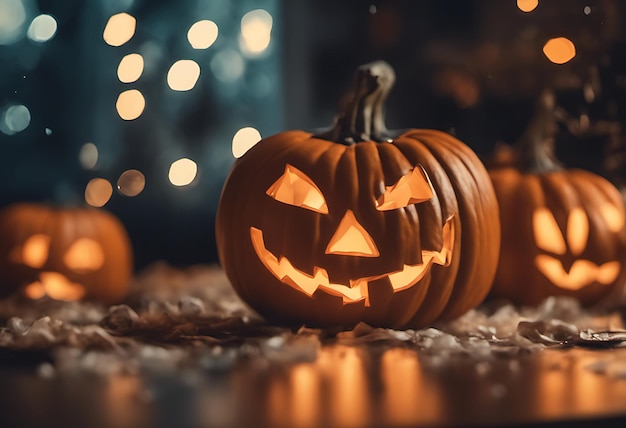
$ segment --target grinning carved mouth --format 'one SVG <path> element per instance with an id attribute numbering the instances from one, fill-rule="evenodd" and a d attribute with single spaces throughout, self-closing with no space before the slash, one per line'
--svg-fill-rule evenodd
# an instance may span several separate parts
<path id="1" fill-rule="evenodd" d="M 331 283 L 327 272 L 324 268 L 314 266 L 313 275 L 308 274 L 294 267 L 287 257 L 277 257 L 265 247 L 263 231 L 252 226 L 250 232 L 252 243 L 258 258 L 273 275 L 282 282 L 303 293 L 310 297 L 319 289 L 329 294 L 342 297 L 344 305 L 357 302 L 364 301 L 365 306 L 370 306 L 368 282 L 387 277 L 394 293 L 410 288 L 422 279 L 433 263 L 447 267 L 451 261 L 455 236 L 454 221 L 454 214 L 446 220 L 442 229 L 443 235 L 443 243 L 440 251 L 422 250 L 422 264 L 404 265 L 402 269 L 398 271 L 350 280 L 348 285 Z"/>
<path id="2" fill-rule="evenodd" d="M 62 274 L 55 272 L 41 272 L 39 275 L 39 280 L 31 283 L 26 286 L 24 290 L 26 296 L 34 300 L 47 296 L 55 300 L 64 301 L 72 301 L 81 299 L 85 295 L 86 291 L 84 287 L 80 284 L 72 282 Z"/>
<path id="3" fill-rule="evenodd" d="M 564 268 L 561 262 L 556 258 L 546 255 L 537 255 L 535 259 L 535 267 L 554 284 L 561 288 L 575 291 L 597 282 L 604 285 L 612 284 L 618 277 L 620 270 L 620 263 L 616 261 L 609 262 L 599 265 L 587 260 L 582 259 L 574 261 L 568 273 Z"/>

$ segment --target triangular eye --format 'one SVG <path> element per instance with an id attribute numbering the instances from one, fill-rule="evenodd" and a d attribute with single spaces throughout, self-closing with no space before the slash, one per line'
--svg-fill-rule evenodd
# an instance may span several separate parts
<path id="1" fill-rule="evenodd" d="M 309 177 L 301 171 L 291 165 L 287 164 L 284 173 L 267 189 L 266 194 L 278 201 L 291 205 L 307 209 L 324 214 L 328 214 L 328 208 L 324 197 L 321 191 Z"/>
<path id="2" fill-rule="evenodd" d="M 433 198 L 434 194 L 430 180 L 425 170 L 420 164 L 415 167 L 397 181 L 393 186 L 387 186 L 384 193 L 376 202 L 376 209 L 380 211 L 392 210 L 402 208 L 412 204 L 422 203 Z"/>

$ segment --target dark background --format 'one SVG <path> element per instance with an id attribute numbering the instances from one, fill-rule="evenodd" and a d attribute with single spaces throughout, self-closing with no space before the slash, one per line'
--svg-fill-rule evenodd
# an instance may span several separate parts
<path id="1" fill-rule="evenodd" d="M 139 269 L 158 259 L 180 266 L 217 261 L 214 237 L 214 217 L 221 187 L 234 159 L 231 154 L 231 138 L 240 127 L 253 126 L 265 137 L 286 129 L 316 129 L 331 124 L 339 98 L 347 88 L 356 65 L 383 58 L 396 68 L 397 82 L 388 102 L 388 125 L 393 128 L 426 127 L 450 131 L 486 158 L 498 142 L 513 143 L 527 126 L 539 93 L 546 88 L 555 92 L 560 115 L 556 144 L 558 155 L 567 166 L 588 168 L 620 184 L 624 183 L 623 132 L 626 86 L 626 4 L 617 0 L 576 1 L 562 0 L 541 1 L 532 13 L 521 12 L 514 0 L 361 1 L 357 0 L 193 0 L 185 1 L 163 0 L 67 1 L 0 0 L 0 7 L 21 2 L 27 15 L 20 38 L 0 46 L 0 122 L 9 106 L 23 103 L 30 109 L 31 121 L 26 129 L 12 135 L 0 134 L 0 207 L 21 200 L 68 204 L 82 204 L 85 186 L 91 177 L 104 177 L 114 185 L 122 172 L 133 167 L 146 176 L 146 190 L 132 199 L 116 192 L 104 208 L 120 216 L 131 236 Z M 274 17 L 270 47 L 259 57 L 242 57 L 246 68 L 240 78 L 225 83 L 216 77 L 211 65 L 216 55 L 225 50 L 238 51 L 240 19 L 247 12 L 262 7 Z M 166 70 L 177 59 L 194 59 L 201 67 L 201 77 L 191 92 L 173 92 L 165 83 Z M 135 36 L 120 48 L 107 45 L 101 35 L 109 16 L 125 11 L 138 18 Z M 193 50 L 185 38 L 189 26 L 200 19 L 212 19 L 221 30 L 216 43 L 206 50 Z M 142 116 L 132 122 L 119 119 L 114 103 L 121 90 L 141 89 L 147 104 Z M 577 57 L 562 66 L 548 62 L 541 49 L 548 39 L 560 36 L 568 37 L 577 47 Z M 180 188 L 172 186 L 166 177 L 170 162 L 185 156 L 198 162 L 199 174 L 191 185 Z M 44 43 L 35 43 L 24 36 L 30 20 L 42 12 L 54 16 L 59 25 L 55 37 Z M 116 79 L 118 61 L 130 52 L 141 52 L 146 60 L 145 71 L 138 81 L 127 85 Z M 96 169 L 84 170 L 77 159 L 84 143 L 95 142 L 100 155 Z"/>

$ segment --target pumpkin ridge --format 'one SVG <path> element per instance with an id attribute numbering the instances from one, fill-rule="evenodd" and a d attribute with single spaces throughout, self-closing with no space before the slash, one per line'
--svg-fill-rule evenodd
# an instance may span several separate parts
<path id="1" fill-rule="evenodd" d="M 581 169 L 572 169 L 571 172 L 573 176 L 577 180 L 592 182 L 596 192 L 603 193 L 604 197 L 615 205 L 622 205 L 623 200 L 618 190 L 612 186 L 608 186 L 608 184 L 612 184 L 610 181 L 600 176 Z"/>
<path id="2" fill-rule="evenodd" d="M 569 296 L 588 306 L 621 293 L 626 277 L 624 258 L 626 254 L 626 231 L 624 227 L 624 203 L 617 188 L 601 176 L 580 169 L 563 169 L 555 158 L 553 149 L 555 125 L 554 96 L 545 92 L 541 97 L 530 125 L 515 145 L 521 159 L 517 164 L 501 166 L 501 174 L 494 168 L 490 173 L 502 209 L 501 213 L 503 242 L 500 263 L 492 291 L 493 296 L 508 298 L 518 304 L 537 304 L 549 296 Z M 537 238 L 557 233 L 565 248 L 559 251 Z M 600 271 L 600 266 L 612 266 L 609 276 Z M 508 170 L 517 173 L 518 180 L 509 180 Z M 538 210 L 546 210 L 549 217 L 538 217 Z M 606 214 L 605 204 L 613 205 Z M 556 223 L 552 226 L 551 217 Z"/>
<path id="3" fill-rule="evenodd" d="M 401 150 L 394 144 L 376 144 L 376 151 L 380 160 L 380 168 L 383 178 L 383 186 L 389 185 L 393 185 L 395 181 L 404 175 L 414 167 Z M 386 219 L 394 218 L 394 224 L 398 224 L 401 228 L 406 222 L 408 217 L 410 217 L 411 225 L 419 228 L 421 222 L 419 218 L 417 205 L 413 204 L 386 213 L 378 211 L 380 217 L 386 229 L 390 226 Z M 422 261 L 421 252 L 423 248 L 420 234 L 420 241 L 416 248 L 412 251 L 413 245 L 403 241 L 400 244 L 400 254 L 404 254 L 404 260 L 409 260 L 416 257 L 418 261 Z M 394 182 L 385 183 L 385 177 L 392 177 Z M 388 232 L 393 234 L 393 231 Z"/>
<path id="4" fill-rule="evenodd" d="M 496 266 L 491 269 L 473 269 L 473 266 L 480 265 L 478 260 L 489 256 L 488 253 L 496 253 L 491 255 L 497 259 L 499 245 L 492 246 L 487 242 L 480 242 L 481 251 L 475 251 L 466 247 L 464 252 L 463 242 L 473 243 L 478 237 L 497 234 L 495 241 L 500 242 L 500 231 L 491 229 L 493 225 L 499 223 L 497 212 L 493 214 L 494 218 L 480 217 L 479 213 L 484 211 L 475 209 L 475 203 L 466 202 L 466 198 L 459 198 L 459 216 L 463 217 L 462 224 L 465 230 L 460 233 L 463 238 L 459 244 L 460 250 L 465 256 L 459 257 L 468 263 L 460 264 L 458 277 L 467 279 L 459 283 L 458 280 L 453 289 L 449 301 L 441 315 L 444 318 L 453 318 L 465 312 L 464 305 L 476 306 L 484 300 L 489 291 L 475 287 L 473 283 L 491 282 L 495 276 Z M 477 163 L 473 163 L 467 158 L 470 153 L 463 150 L 453 151 L 458 145 L 467 146 L 450 136 L 442 139 L 443 144 L 428 135 L 422 136 L 420 141 L 428 147 L 441 164 L 441 158 L 447 158 L 443 166 L 447 175 L 456 179 L 450 180 L 456 195 L 471 195 L 477 198 L 479 203 L 484 206 L 495 203 L 495 195 L 487 174 L 485 179 L 479 178 L 474 169 L 474 165 L 482 165 L 476 156 L 472 156 Z M 459 180 L 460 173 L 454 173 L 459 169 L 450 162 L 453 158 L 462 165 L 464 170 L 470 174 L 472 180 Z M 464 190 L 463 185 L 471 186 Z M 493 213 L 489 210 L 487 214 Z"/>
<path id="5" fill-rule="evenodd" d="M 609 194 L 608 190 L 613 188 L 606 185 L 602 185 L 602 181 L 590 180 L 582 175 L 575 174 L 570 177 L 571 183 L 583 200 L 580 204 L 589 219 L 590 225 L 590 229 L 589 233 L 601 233 L 609 236 L 601 239 L 607 245 L 597 248 L 596 253 L 601 252 L 608 247 L 614 247 L 616 241 L 620 240 L 620 235 L 615 235 L 606 231 L 610 228 L 605 224 L 605 220 L 600 213 L 595 210 L 588 209 L 588 207 L 597 207 L 607 203 L 611 204 L 620 211 L 623 220 L 625 213 L 622 204 L 615 204 Z M 615 188 L 616 197 L 618 192 Z M 599 225 L 605 226 L 602 229 Z M 598 222 L 598 217 L 602 220 Z M 603 180 L 602 177 L 597 176 Z"/>
<path id="6" fill-rule="evenodd" d="M 488 276 L 495 268 L 497 257 L 488 257 L 492 252 L 484 245 L 498 245 L 499 232 L 489 233 L 495 222 L 483 225 L 479 221 L 499 222 L 496 202 L 489 198 L 491 184 L 478 159 L 467 146 L 439 131 L 411 131 L 387 143 L 383 104 L 389 88 L 386 76 L 366 67 L 361 74 L 361 100 L 353 101 L 351 115 L 337 116 L 335 126 L 341 121 L 349 126 L 339 132 L 342 142 L 333 134 L 312 135 L 302 141 L 301 134 L 288 133 L 266 138 L 236 162 L 224 186 L 216 220 L 216 233 L 220 260 L 235 289 L 254 308 L 271 320 L 312 324 L 318 326 L 352 326 L 361 321 L 384 327 L 420 327 L 451 310 L 469 309 L 477 303 L 475 294 L 487 293 L 490 285 Z M 291 164 L 314 182 L 325 198 L 329 214 L 299 209 L 299 205 L 272 201 L 265 192 L 285 169 L 285 164 Z M 357 250 L 327 255 L 325 249 L 348 209 L 354 213 L 354 218 L 369 234 L 380 251 L 378 257 L 361 258 Z M 389 187 L 394 187 L 402 177 L 407 177 L 398 188 L 399 199 L 379 211 L 375 203 Z M 434 253 L 442 248 L 445 234 L 452 257 L 445 266 L 433 266 Z M 257 253 L 260 244 L 250 234 L 253 229 L 262 231 L 268 252 Z M 365 295 L 363 278 L 372 278 L 367 290 L 369 303 L 348 300 Z M 322 291 L 314 288 L 316 280 L 301 272 L 319 271 Z M 413 180 L 423 180 L 434 190 L 426 196 L 412 196 L 427 188 Z M 422 271 L 411 261 L 424 250 Z M 429 176 L 410 172 L 421 164 Z M 338 284 L 360 287 L 346 294 Z M 285 284 L 279 277 L 289 274 L 291 267 L 296 269 Z M 431 149 L 422 138 L 439 142 Z M 472 288 L 455 294 L 455 287 L 468 288 L 468 280 Z M 481 185 L 487 186 L 487 195 L 481 195 Z M 449 217 L 454 226 L 443 227 Z M 326 280 L 322 268 L 334 279 Z M 377 274 L 393 272 L 387 279 Z M 281 268 L 278 256 L 286 258 Z M 306 191 L 294 189 L 304 198 Z"/>
<path id="7" fill-rule="evenodd" d="M 445 169 L 437 157 L 422 141 L 403 136 L 393 143 L 403 154 L 408 159 L 409 153 L 411 157 L 419 158 L 425 167 L 431 174 L 431 178 L 436 184 L 434 185 L 436 204 L 434 204 L 438 217 L 440 223 L 443 224 L 443 209 L 442 204 L 449 204 L 442 194 L 440 197 L 437 189 L 454 189 L 451 179 L 445 172 Z M 449 303 L 453 288 L 455 287 L 456 280 L 451 279 L 435 288 L 431 287 L 435 273 L 432 269 L 429 273 L 428 287 L 421 304 L 422 309 L 411 318 L 407 325 L 420 325 L 427 324 L 440 317 L 446 307 Z M 455 277 L 458 277 L 459 264 L 449 266 L 448 269 L 456 269 Z M 453 203 L 453 211 L 459 213 L 458 204 Z M 457 246 L 457 255 L 459 251 Z"/>

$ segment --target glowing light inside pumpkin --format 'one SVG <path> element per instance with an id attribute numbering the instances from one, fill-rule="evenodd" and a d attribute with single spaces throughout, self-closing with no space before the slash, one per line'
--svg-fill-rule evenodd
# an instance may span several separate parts
<path id="1" fill-rule="evenodd" d="M 610 203 L 605 203 L 600 209 L 603 217 L 607 224 L 607 226 L 612 233 L 618 233 L 624 226 L 624 215 L 617 207 Z"/>
<path id="2" fill-rule="evenodd" d="M 73 301 L 81 299 L 85 294 L 85 288 L 80 284 L 72 282 L 63 275 L 56 272 L 42 272 L 39 276 L 40 280 L 27 285 L 24 291 L 27 297 L 34 299 L 38 299 L 47 296 L 55 300 L 66 301 Z"/>
<path id="3" fill-rule="evenodd" d="M 452 218 L 443 225 L 443 243 L 441 251 L 436 251 L 422 250 L 422 265 L 404 265 L 402 270 L 388 275 L 392 287 L 395 292 L 401 291 L 410 287 L 423 278 L 429 267 L 434 263 L 444 266 L 448 266 L 451 262 L 452 252 L 455 236 Z"/>
<path id="4" fill-rule="evenodd" d="M 145 177 L 143 173 L 139 171 L 134 169 L 130 169 L 123 172 L 118 179 L 117 183 L 117 187 L 120 193 L 124 194 L 126 196 L 133 197 L 138 195 L 144 190 L 145 186 Z"/>
<path id="5" fill-rule="evenodd" d="M 86 169 L 92 169 L 96 166 L 98 159 L 99 155 L 98 150 L 95 144 L 90 142 L 84 144 L 81 148 L 79 155 L 79 161 L 82 167 Z"/>
<path id="6" fill-rule="evenodd" d="M 126 83 L 130 83 L 134 82 L 138 80 L 142 74 L 144 69 L 144 61 L 143 56 L 137 53 L 131 53 L 123 57 L 118 66 L 117 73 L 118 78 L 121 82 Z"/>
<path id="7" fill-rule="evenodd" d="M 43 234 L 35 234 L 27 239 L 24 243 L 22 248 L 21 261 L 23 264 L 32 268 L 39 269 L 43 267 L 48 259 L 51 237 Z"/>
<path id="8" fill-rule="evenodd" d="M 589 224 L 587 216 L 583 209 L 579 207 L 572 209 L 568 217 L 567 230 L 567 244 L 565 241 L 556 220 L 551 212 L 546 208 L 540 208 L 535 210 L 533 220 L 533 229 L 535 241 L 538 247 L 543 250 L 556 254 L 563 255 L 567 252 L 568 244 L 572 255 L 580 255 L 586 247 L 589 233 Z"/>
<path id="9" fill-rule="evenodd" d="M 242 156 L 262 139 L 260 132 L 256 129 L 252 127 L 245 127 L 238 130 L 235 134 L 232 141 L 232 152 L 234 157 L 238 158 Z"/>
<path id="10" fill-rule="evenodd" d="M 184 186 L 188 185 L 193 182 L 197 174 L 197 164 L 193 160 L 186 158 L 182 158 L 172 163 L 169 170 L 168 177 L 171 183 L 176 186 Z"/>
<path id="11" fill-rule="evenodd" d="M 94 271 L 99 269 L 104 265 L 105 259 L 103 250 L 99 243 L 90 238 L 80 238 L 73 243 L 64 255 L 63 260 L 66 266 L 71 269 L 78 272 L 89 271 Z"/>
<path id="12" fill-rule="evenodd" d="M 560 288 L 575 291 L 587 286 L 597 281 L 599 283 L 603 285 L 608 285 L 614 282 L 619 274 L 621 266 L 618 261 L 607 262 L 599 266 L 591 261 L 581 259 L 574 261 L 568 273 L 564 268 L 562 264 L 559 260 L 547 255 L 540 254 L 535 257 L 535 267 L 543 274 L 556 286 Z"/>
<path id="13" fill-rule="evenodd" d="M 130 121 L 138 118 L 142 114 L 145 107 L 145 100 L 142 94 L 139 90 L 133 89 L 122 92 L 118 97 L 116 104 L 116 108 L 119 116 L 124 120 Z"/>
<path id="14" fill-rule="evenodd" d="M 370 306 L 368 282 L 388 277 L 392 288 L 396 292 L 410 288 L 422 279 L 433 263 L 448 266 L 452 258 L 455 232 L 453 215 L 446 222 L 443 227 L 443 242 L 441 251 L 422 251 L 422 256 L 424 263 L 416 265 L 404 265 L 403 269 L 399 271 L 351 280 L 348 285 L 331 283 L 327 272 L 324 268 L 314 266 L 313 275 L 303 272 L 292 265 L 288 258 L 282 257 L 278 258 L 265 247 L 264 239 L 262 230 L 254 227 L 250 228 L 251 241 L 258 258 L 271 273 L 284 284 L 288 285 L 310 297 L 319 289 L 329 294 L 341 297 L 344 305 L 357 302 L 363 301 L 365 306 Z"/>
<path id="15" fill-rule="evenodd" d="M 543 51 L 546 57 L 552 62 L 556 64 L 565 64 L 575 57 L 576 53 L 576 48 L 572 41 L 564 37 L 558 37 L 549 40 L 543 47 Z"/>
<path id="16" fill-rule="evenodd" d="M 376 202 L 376 209 L 380 211 L 386 211 L 405 207 L 411 204 L 421 203 L 429 200 L 433 198 L 434 194 L 429 178 L 422 166 L 418 165 L 402 177 L 393 186 L 386 186 L 385 192 Z"/>
<path id="17" fill-rule="evenodd" d="M 279 179 L 270 186 L 266 192 L 271 197 L 280 202 L 307 209 L 324 214 L 328 214 L 328 208 L 324 197 L 321 191 L 309 177 L 301 171 L 291 165 L 287 164 L 284 172 Z"/>
<path id="18" fill-rule="evenodd" d="M 555 254 L 564 255 L 567 251 L 567 246 L 564 239 L 557 222 L 552 213 L 546 208 L 542 207 L 535 210 L 533 214 L 533 229 L 535 244 L 541 249 Z"/>
<path id="19" fill-rule="evenodd" d="M 105 205 L 110 199 L 112 195 L 113 191 L 111 183 L 105 179 L 101 178 L 95 178 L 90 180 L 86 187 L 85 192 L 85 201 L 90 205 L 94 207 L 101 207 Z"/>
<path id="20" fill-rule="evenodd" d="M 517 0 L 517 6 L 521 11 L 526 12 L 530 12 L 534 10 L 538 5 L 538 0 Z"/>
<path id="21" fill-rule="evenodd" d="M 533 226 L 535 241 L 539 249 L 563 256 L 567 251 L 568 244 L 571 254 L 577 256 L 582 254 L 588 244 L 589 230 L 589 221 L 585 211 L 578 207 L 571 210 L 568 218 L 566 235 L 567 239 L 566 243 L 554 217 L 546 208 L 540 208 L 535 211 L 533 219 Z M 540 254 L 535 257 L 535 266 L 551 283 L 560 288 L 575 291 L 597 282 L 604 285 L 609 285 L 617 279 L 621 269 L 621 264 L 616 260 L 599 265 L 588 260 L 582 259 L 575 260 L 567 272 L 560 260 L 549 255 Z M 617 208 L 610 204 L 606 204 L 601 208 L 604 218 L 608 217 L 607 223 L 608 229 L 615 228 L 617 232 L 623 224 L 623 216 Z"/>
<path id="22" fill-rule="evenodd" d="M 42 14 L 34 18 L 29 27 L 27 33 L 28 38 L 36 42 L 45 42 L 53 38 L 56 33 L 57 29 L 57 22 L 54 17 L 46 14 Z"/>
<path id="23" fill-rule="evenodd" d="M 272 16 L 266 11 L 262 9 L 258 9 L 249 12 L 244 15 L 241 21 L 241 43 L 243 51 L 253 55 L 258 55 L 267 49 L 271 41 L 271 33 L 273 22 Z"/>
<path id="24" fill-rule="evenodd" d="M 336 254 L 369 257 L 378 257 L 380 254 L 372 238 L 363 226 L 357 220 L 354 214 L 351 210 L 347 210 L 338 227 L 335 233 L 330 240 L 325 251 L 326 254 Z"/>
<path id="25" fill-rule="evenodd" d="M 587 216 L 582 208 L 573 208 L 568 217 L 567 232 L 567 241 L 573 255 L 580 255 L 586 247 L 589 233 L 589 225 Z"/>
<path id="26" fill-rule="evenodd" d="M 103 34 L 103 38 L 108 45 L 115 46 L 120 46 L 126 43 L 134 36 L 136 27 L 136 19 L 132 16 L 126 13 L 120 13 L 110 17 L 105 27 Z"/>
<path id="27" fill-rule="evenodd" d="M 46 292 L 44 288 L 42 283 L 38 281 L 28 284 L 24 289 L 24 293 L 29 299 L 36 300 L 40 299 L 46 296 Z"/>
<path id="28" fill-rule="evenodd" d="M 172 90 L 179 91 L 189 91 L 194 87 L 200 76 L 200 67 L 194 60 L 178 60 L 170 68 L 167 75 L 167 81 L 168 85 Z"/>
<path id="29" fill-rule="evenodd" d="M 207 20 L 202 20 L 193 24 L 188 31 L 187 36 L 190 45 L 195 49 L 207 49 L 216 41 L 219 32 L 218 27 L 213 21 Z"/>

